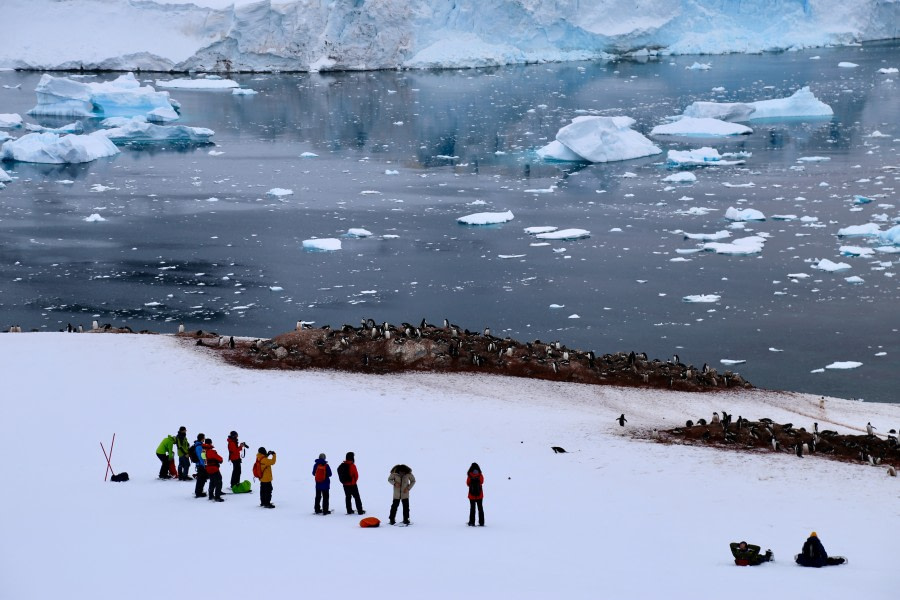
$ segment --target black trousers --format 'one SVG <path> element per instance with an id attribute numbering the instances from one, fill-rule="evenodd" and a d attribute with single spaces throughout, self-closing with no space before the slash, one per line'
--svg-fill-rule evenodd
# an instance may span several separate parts
<path id="1" fill-rule="evenodd" d="M 234 486 L 240 483 L 241 471 L 241 459 L 231 460 L 232 466 L 232 471 L 231 475 L 230 486 Z"/>
<path id="2" fill-rule="evenodd" d="M 223 479 L 220 471 L 219 471 L 209 474 L 209 491 L 208 495 L 209 499 L 220 498 L 222 495 L 222 491 Z"/>
<path id="3" fill-rule="evenodd" d="M 475 517 L 476 507 L 477 506 L 479 520 L 479 524 L 483 526 L 485 522 L 484 516 L 483 505 L 483 499 L 470 499 L 470 509 L 468 525 L 474 525 L 475 521 Z"/>
<path id="4" fill-rule="evenodd" d="M 180 456 L 178 464 L 178 474 L 179 478 L 184 479 L 189 478 L 190 460 L 188 456 Z"/>
<path id="5" fill-rule="evenodd" d="M 402 500 L 403 508 L 403 518 L 404 522 L 409 521 L 409 499 L 407 498 L 405 499 L 394 499 L 391 506 L 389 518 L 390 522 L 395 522 L 396 515 L 398 507 Z"/>
<path id="6" fill-rule="evenodd" d="M 355 499 L 356 507 L 358 513 L 362 513 L 363 511 L 360 495 L 358 490 L 358 486 L 354 484 L 355 485 L 344 485 L 345 500 L 346 506 L 346 510 L 349 515 L 352 511 L 351 504 L 351 499 Z"/>
<path id="7" fill-rule="evenodd" d="M 200 496 L 204 495 L 204 488 L 209 476 L 206 471 L 205 467 L 198 466 L 198 471 L 195 486 L 195 496 Z"/>
<path id="8" fill-rule="evenodd" d="M 271 504 L 273 490 L 273 486 L 271 482 L 260 482 L 260 506 Z"/>
<path id="9" fill-rule="evenodd" d="M 330 493 L 328 489 L 322 490 L 316 490 L 315 504 L 314 509 L 316 513 L 329 513 L 329 497 Z"/>
<path id="10" fill-rule="evenodd" d="M 160 478 L 166 478 L 170 477 L 169 470 L 169 460 L 166 454 L 156 454 L 159 459 L 162 463 L 160 468 L 159 475 Z"/>

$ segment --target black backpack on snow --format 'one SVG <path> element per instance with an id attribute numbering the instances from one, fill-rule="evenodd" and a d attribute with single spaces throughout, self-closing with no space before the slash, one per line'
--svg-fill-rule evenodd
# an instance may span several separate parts
<path id="1" fill-rule="evenodd" d="M 345 462 L 342 462 L 337 468 L 337 473 L 340 483 L 350 483 L 351 477 L 349 469 L 349 465 Z"/>
<path id="2" fill-rule="evenodd" d="M 469 474 L 469 495 L 477 498 L 482 495 L 482 485 L 479 477 Z"/>
<path id="3" fill-rule="evenodd" d="M 119 472 L 121 473 L 111 475 L 111 481 L 116 482 L 122 482 L 129 481 L 129 476 L 127 472 Z"/>

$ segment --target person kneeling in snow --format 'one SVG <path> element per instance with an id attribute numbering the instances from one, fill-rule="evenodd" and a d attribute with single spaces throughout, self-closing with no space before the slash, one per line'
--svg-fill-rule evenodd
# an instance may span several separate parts
<path id="1" fill-rule="evenodd" d="M 810 536 L 804 544 L 801 553 L 795 556 L 796 563 L 805 567 L 814 567 L 819 568 L 825 566 L 834 566 L 846 563 L 846 558 L 838 556 L 829 557 L 818 537 L 816 532 L 811 532 Z"/>
<path id="2" fill-rule="evenodd" d="M 767 550 L 765 554 L 760 557 L 760 546 L 747 543 L 745 540 L 738 543 L 731 543 L 730 547 L 735 560 L 735 564 L 741 566 L 756 566 L 766 562 L 772 561 L 774 557 L 771 550 Z"/>

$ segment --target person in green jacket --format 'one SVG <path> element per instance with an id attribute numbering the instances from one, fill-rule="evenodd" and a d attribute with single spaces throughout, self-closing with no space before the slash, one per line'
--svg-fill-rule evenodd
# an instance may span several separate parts
<path id="1" fill-rule="evenodd" d="M 176 443 L 178 459 L 178 479 L 181 481 L 192 481 L 189 472 L 191 463 L 190 458 L 190 444 L 187 435 L 185 426 L 181 426 L 176 437 Z"/>
<path id="2" fill-rule="evenodd" d="M 761 548 L 757 545 L 749 544 L 744 541 L 737 543 L 731 543 L 730 547 L 735 560 L 735 564 L 741 566 L 757 566 L 764 562 L 772 561 L 774 557 L 770 549 L 764 555 L 760 555 Z"/>
<path id="3" fill-rule="evenodd" d="M 155 453 L 161 462 L 159 474 L 159 479 L 169 479 L 172 477 L 169 471 L 169 463 L 174 457 L 174 452 L 173 448 L 175 444 L 176 440 L 175 436 L 169 435 L 162 440 Z"/>

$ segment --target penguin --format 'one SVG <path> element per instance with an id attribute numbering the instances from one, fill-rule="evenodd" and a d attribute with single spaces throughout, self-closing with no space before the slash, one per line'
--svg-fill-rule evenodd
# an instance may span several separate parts
<path id="1" fill-rule="evenodd" d="M 623 412 L 618 419 L 616 419 L 621 427 L 625 427 L 624 426 L 627 421 Z"/>
<path id="2" fill-rule="evenodd" d="M 698 425 L 705 426 L 707 425 L 707 421 L 705 419 L 701 418 L 697 420 Z"/>
<path id="3" fill-rule="evenodd" d="M 79 324 L 77 329 L 78 333 L 83 333 L 84 331 L 83 325 Z"/>
<path id="4" fill-rule="evenodd" d="M 557 362 L 553 360 L 552 365 L 553 372 L 558 374 L 559 372 L 559 366 Z"/>
<path id="5" fill-rule="evenodd" d="M 868 422 L 866 426 L 866 429 L 867 433 L 870 437 L 874 435 L 874 433 L 875 427 L 872 426 L 870 422 Z"/>
<path id="6" fill-rule="evenodd" d="M 803 445 L 799 444 L 797 444 L 795 450 L 796 448 L 796 456 L 802 458 L 803 456 Z"/>
<path id="7" fill-rule="evenodd" d="M 689 428 L 693 427 L 694 426 L 694 422 L 691 420 L 687 420 L 686 423 L 686 427 Z"/>
<path id="8" fill-rule="evenodd" d="M 98 330 L 99 328 L 99 324 L 97 320 L 93 320 L 92 323 L 92 330 Z M 183 326 L 179 328 L 179 333 L 183 332 Z"/>
<path id="9" fill-rule="evenodd" d="M 716 424 L 720 423 L 720 418 L 718 412 L 714 412 L 712 418 L 711 423 Z"/>
<path id="10" fill-rule="evenodd" d="M 300 331 L 302 328 L 303 322 L 299 320 L 296 323 L 295 329 L 296 331 Z"/>
<path id="11" fill-rule="evenodd" d="M 232 350 L 233 349 L 235 348 L 235 344 L 234 337 L 232 336 L 230 336 L 229 341 L 229 346 Z"/>
<path id="12" fill-rule="evenodd" d="M 483 336 L 486 337 L 490 337 L 491 335 L 491 331 L 489 327 L 485 327 L 483 331 Z"/>
<path id="13" fill-rule="evenodd" d="M 813 430 L 815 434 L 818 434 L 819 432 L 818 423 L 814 421 L 814 425 Z"/>
<path id="14" fill-rule="evenodd" d="M 183 323 L 178 325 L 178 333 L 181 334 L 185 332 L 185 328 Z M 92 328 L 96 329 L 96 325 Z M 94 325 L 95 324 L 98 322 L 94 321 Z"/>
<path id="15" fill-rule="evenodd" d="M 775 438 L 773 437 L 771 441 L 773 451 L 778 451 L 779 447 L 779 444 Z"/>
<path id="16" fill-rule="evenodd" d="M 564 453 L 568 452 L 563 448 L 558 446 L 551 446 L 551 450 L 552 449 L 554 453 Z"/>
<path id="17" fill-rule="evenodd" d="M 362 363 L 364 366 L 368 366 L 369 364 L 369 358 L 368 354 L 364 354 L 362 359 Z"/>
<path id="18" fill-rule="evenodd" d="M 821 397 L 819 403 L 819 408 L 821 409 L 825 409 L 825 401 L 824 397 Z"/>
<path id="19" fill-rule="evenodd" d="M 888 466 L 887 472 L 888 476 L 894 477 L 898 476 L 897 475 L 896 469 L 892 466 Z"/>

